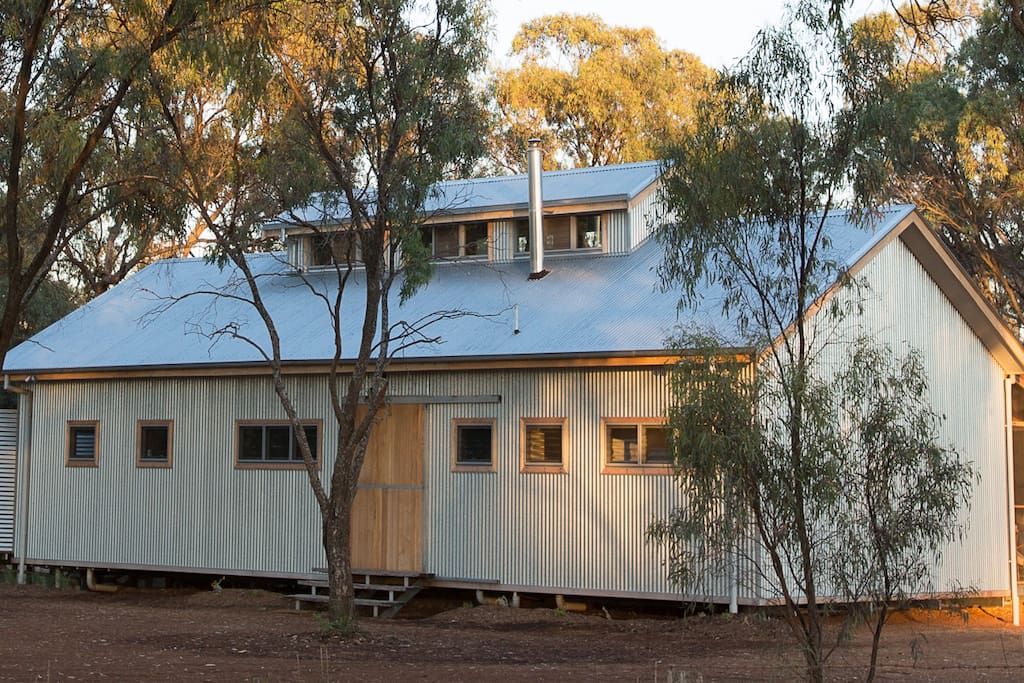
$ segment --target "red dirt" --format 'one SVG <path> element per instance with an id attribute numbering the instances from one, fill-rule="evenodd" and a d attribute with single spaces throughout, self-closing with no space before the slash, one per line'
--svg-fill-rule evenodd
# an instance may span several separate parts
<path id="1" fill-rule="evenodd" d="M 800 656 L 784 623 L 755 614 L 674 618 L 622 618 L 619 613 L 567 614 L 548 609 L 515 609 L 500 607 L 461 607 L 423 618 L 363 619 L 358 634 L 345 638 L 323 635 L 317 613 L 293 611 L 281 595 L 257 590 L 192 591 L 123 589 L 113 595 L 4 584 L 0 589 L 0 680 L 227 681 L 274 683 L 285 681 L 412 681 L 499 680 L 503 682 L 555 680 L 662 681 L 792 680 L 801 676 Z M 883 635 L 881 679 L 907 681 L 983 680 L 1007 681 L 1024 679 L 1024 630 L 1007 625 L 1008 609 L 972 609 L 965 620 L 945 612 L 917 610 L 897 613 Z M 862 680 L 869 646 L 868 632 L 862 629 L 831 660 L 831 680 Z"/>

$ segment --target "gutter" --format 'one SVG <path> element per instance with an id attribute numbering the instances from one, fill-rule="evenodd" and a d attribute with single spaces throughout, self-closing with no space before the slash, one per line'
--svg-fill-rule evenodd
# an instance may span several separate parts
<path id="1" fill-rule="evenodd" d="M 29 520 L 29 490 L 31 462 L 31 419 L 33 394 L 30 389 L 12 384 L 9 375 L 4 374 L 4 390 L 19 394 L 18 411 L 17 473 L 22 476 L 17 477 L 15 504 L 21 503 L 21 524 L 17 526 L 20 533 L 16 542 L 19 547 L 17 553 L 18 560 L 17 583 L 23 586 L 26 582 L 26 563 Z"/>

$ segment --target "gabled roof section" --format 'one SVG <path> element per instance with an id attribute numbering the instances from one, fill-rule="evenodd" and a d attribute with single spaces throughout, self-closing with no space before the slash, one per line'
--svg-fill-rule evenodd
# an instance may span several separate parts
<path id="1" fill-rule="evenodd" d="M 546 172 L 542 176 L 544 206 L 550 208 L 573 205 L 621 203 L 623 208 L 655 183 L 660 176 L 660 161 L 644 162 Z M 526 175 L 513 175 L 440 182 L 435 185 L 424 206 L 424 214 L 428 217 L 451 216 L 524 211 L 528 208 L 528 180 Z M 307 224 L 316 225 L 344 224 L 350 217 L 349 209 L 342 199 L 334 195 L 318 194 L 307 205 L 281 215 L 265 226 L 264 230 L 278 230 L 283 227 Z"/>
<path id="2" fill-rule="evenodd" d="M 858 258 L 851 263 L 850 271 L 855 274 L 881 249 L 892 240 L 900 238 L 972 330 L 1008 375 L 1024 375 L 1024 348 L 989 301 L 984 298 L 972 279 L 920 213 L 913 206 L 891 229 L 866 246 Z"/>

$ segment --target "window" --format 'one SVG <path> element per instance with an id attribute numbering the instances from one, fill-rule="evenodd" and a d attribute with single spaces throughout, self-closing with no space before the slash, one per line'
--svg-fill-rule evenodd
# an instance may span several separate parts
<path id="1" fill-rule="evenodd" d="M 544 218 L 544 247 L 546 251 L 591 250 L 599 250 L 602 246 L 602 235 L 601 214 L 548 216 Z M 529 219 L 516 219 L 515 224 L 514 248 L 515 254 L 526 254 L 530 251 Z"/>
<path id="2" fill-rule="evenodd" d="M 454 419 L 453 424 L 453 471 L 496 471 L 496 460 L 495 419 Z"/>
<path id="3" fill-rule="evenodd" d="M 166 468 L 171 466 L 173 423 L 169 421 L 144 421 L 140 420 L 137 424 L 137 437 L 136 466 L 141 467 L 162 467 Z"/>
<path id="4" fill-rule="evenodd" d="M 98 466 L 98 435 L 99 423 L 95 421 L 68 421 L 67 426 L 66 466 L 93 467 Z"/>
<path id="5" fill-rule="evenodd" d="M 346 231 L 312 235 L 309 239 L 310 251 L 308 263 L 312 267 L 354 264 L 361 262 L 361 251 L 359 238 L 355 233 Z"/>
<path id="6" fill-rule="evenodd" d="M 672 455 L 668 446 L 667 431 L 661 419 L 641 419 L 603 420 L 603 445 L 605 472 L 621 472 L 672 473 Z"/>
<path id="7" fill-rule="evenodd" d="M 238 422 L 236 436 L 236 463 L 239 468 L 265 468 L 300 469 L 304 467 L 298 441 L 290 423 L 281 421 L 268 423 Z M 314 460 L 319 462 L 319 435 L 320 422 L 303 424 L 303 429 Z"/>
<path id="8" fill-rule="evenodd" d="M 472 222 L 474 223 L 424 226 L 422 230 L 422 240 L 428 252 L 435 258 L 478 257 L 485 257 L 489 254 L 487 247 L 489 231 L 487 222 Z"/>
<path id="9" fill-rule="evenodd" d="M 521 423 L 521 466 L 523 471 L 552 472 L 565 472 L 567 463 L 566 420 L 562 418 L 522 418 Z"/>

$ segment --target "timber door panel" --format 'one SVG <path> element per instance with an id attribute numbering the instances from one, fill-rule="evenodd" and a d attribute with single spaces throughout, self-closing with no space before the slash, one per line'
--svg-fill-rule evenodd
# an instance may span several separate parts
<path id="1" fill-rule="evenodd" d="M 423 452 L 423 406 L 415 404 L 396 404 L 382 408 L 371 436 L 361 474 L 352 516 L 352 566 L 361 569 L 420 572 L 422 568 Z"/>

